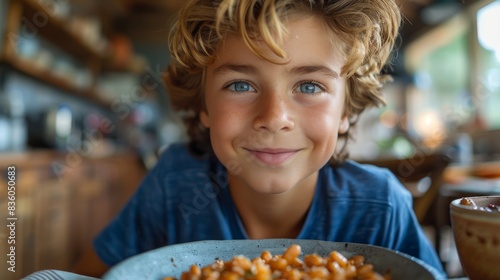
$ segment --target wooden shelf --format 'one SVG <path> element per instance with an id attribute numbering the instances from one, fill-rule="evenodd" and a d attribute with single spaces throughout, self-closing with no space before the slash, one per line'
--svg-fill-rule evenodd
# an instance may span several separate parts
<path id="1" fill-rule="evenodd" d="M 53 16 L 51 12 L 45 7 L 34 0 L 16 0 L 22 4 L 24 13 L 23 14 L 35 30 L 30 30 L 38 33 L 54 44 L 81 61 L 86 62 L 93 60 L 100 62 L 106 59 L 105 53 L 101 52 L 95 47 L 90 45 L 78 35 L 70 29 L 68 22 L 63 19 Z"/>
<path id="2" fill-rule="evenodd" d="M 0 55 L 0 62 L 7 65 L 14 70 L 34 79 L 65 92 L 66 94 L 97 105 L 109 110 L 112 103 L 101 96 L 94 86 L 100 74 L 107 71 L 114 72 L 128 72 L 136 74 L 140 74 L 145 71 L 146 63 L 139 58 L 132 58 L 127 65 L 116 65 L 113 61 L 112 56 L 96 47 L 92 45 L 70 27 L 70 20 L 54 15 L 48 7 L 36 0 L 12 0 L 8 16 L 7 32 L 17 35 L 22 40 L 23 36 L 38 36 L 44 38 L 65 53 L 83 63 L 85 68 L 92 77 L 87 88 L 82 88 L 69 79 L 57 75 L 49 69 L 38 68 L 32 63 L 17 56 L 17 49 L 16 44 L 8 44 Z"/>
<path id="3" fill-rule="evenodd" d="M 0 61 L 8 65 L 17 71 L 30 77 L 52 86 L 66 92 L 68 94 L 89 102 L 96 104 L 109 110 L 111 108 L 111 104 L 107 101 L 100 97 L 97 91 L 93 89 L 82 89 L 73 84 L 69 81 L 63 78 L 57 76 L 53 74 L 49 71 L 38 69 L 28 62 L 10 57 L 5 57 L 0 59 Z"/>
<path id="4" fill-rule="evenodd" d="M 136 74 L 140 74 L 146 72 L 146 69 L 147 65 L 146 61 L 139 57 L 132 57 L 129 62 L 125 65 L 118 65 L 114 63 L 110 59 L 104 62 L 102 66 L 102 72 L 126 72 Z"/>

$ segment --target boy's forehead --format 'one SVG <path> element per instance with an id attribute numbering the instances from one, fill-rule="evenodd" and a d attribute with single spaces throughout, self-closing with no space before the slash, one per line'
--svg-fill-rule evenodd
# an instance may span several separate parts
<path id="1" fill-rule="evenodd" d="M 299 18 L 291 18 L 285 22 L 286 32 L 282 38 L 271 37 L 275 46 L 283 50 L 286 57 L 279 57 L 262 35 L 253 33 L 250 38 L 251 42 L 255 47 L 254 51 L 243 38 L 241 34 L 237 32 L 228 32 L 219 43 L 217 49 L 215 58 L 222 56 L 229 58 L 239 55 L 244 49 L 253 53 L 260 58 L 269 58 L 273 61 L 280 63 L 287 63 L 290 54 L 302 53 L 311 57 L 320 56 L 319 59 L 324 59 L 326 60 L 335 58 L 338 61 L 345 61 L 345 56 L 342 50 L 343 43 L 340 39 L 326 24 L 322 19 L 314 16 Z M 314 52 L 320 50 L 321 52 Z"/>

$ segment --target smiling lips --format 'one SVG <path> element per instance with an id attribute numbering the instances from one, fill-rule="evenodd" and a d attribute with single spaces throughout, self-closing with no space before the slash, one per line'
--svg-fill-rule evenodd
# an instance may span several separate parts
<path id="1" fill-rule="evenodd" d="M 247 149 L 257 160 L 266 165 L 270 165 L 274 166 L 282 164 L 300 150 L 284 149 L 261 149 L 255 150 L 251 149 Z"/>

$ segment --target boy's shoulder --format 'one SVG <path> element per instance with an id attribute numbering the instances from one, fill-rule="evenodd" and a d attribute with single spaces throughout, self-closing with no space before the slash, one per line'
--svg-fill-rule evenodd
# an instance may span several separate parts
<path id="1" fill-rule="evenodd" d="M 220 168 L 221 164 L 208 154 L 201 156 L 196 156 L 190 151 L 187 143 L 175 143 L 168 146 L 160 155 L 156 164 L 151 172 L 147 176 L 157 182 L 161 189 L 169 194 L 170 199 L 178 198 L 185 199 L 193 199 L 193 190 L 203 190 L 209 184 L 213 184 L 222 185 L 226 180 L 225 175 L 217 172 Z"/>
<path id="2" fill-rule="evenodd" d="M 180 142 L 171 144 L 161 152 L 156 165 L 156 169 L 173 172 L 189 169 L 207 169 L 209 166 L 210 159 L 209 155 L 200 156 L 196 156 L 190 151 L 187 143 Z"/>
<path id="3" fill-rule="evenodd" d="M 340 194 L 359 197 L 371 196 L 379 198 L 386 198 L 394 196 L 408 196 L 409 194 L 408 190 L 404 187 L 393 173 L 387 169 L 369 164 L 361 163 L 352 160 L 348 160 L 337 166 L 332 166 L 326 170 L 329 178 L 332 178 L 328 181 L 329 188 L 334 188 L 335 197 Z"/>
<path id="4" fill-rule="evenodd" d="M 352 179 L 361 180 L 382 180 L 386 181 L 390 179 L 396 178 L 392 172 L 385 168 L 380 167 L 369 164 L 361 163 L 351 160 L 347 160 L 340 165 L 336 167 L 332 167 L 333 171 L 343 177 Z"/>

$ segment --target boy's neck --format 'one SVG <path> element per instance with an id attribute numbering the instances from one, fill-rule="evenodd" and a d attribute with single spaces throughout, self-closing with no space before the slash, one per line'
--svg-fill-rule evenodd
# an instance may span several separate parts
<path id="1" fill-rule="evenodd" d="M 274 195 L 270 194 L 260 194 L 252 191 L 252 189 L 230 179 L 230 186 L 231 194 L 247 234 L 250 239 L 276 238 L 296 238 L 300 232 L 303 226 L 310 206 L 314 197 L 318 173 L 318 171 L 304 180 L 286 193 Z"/>

